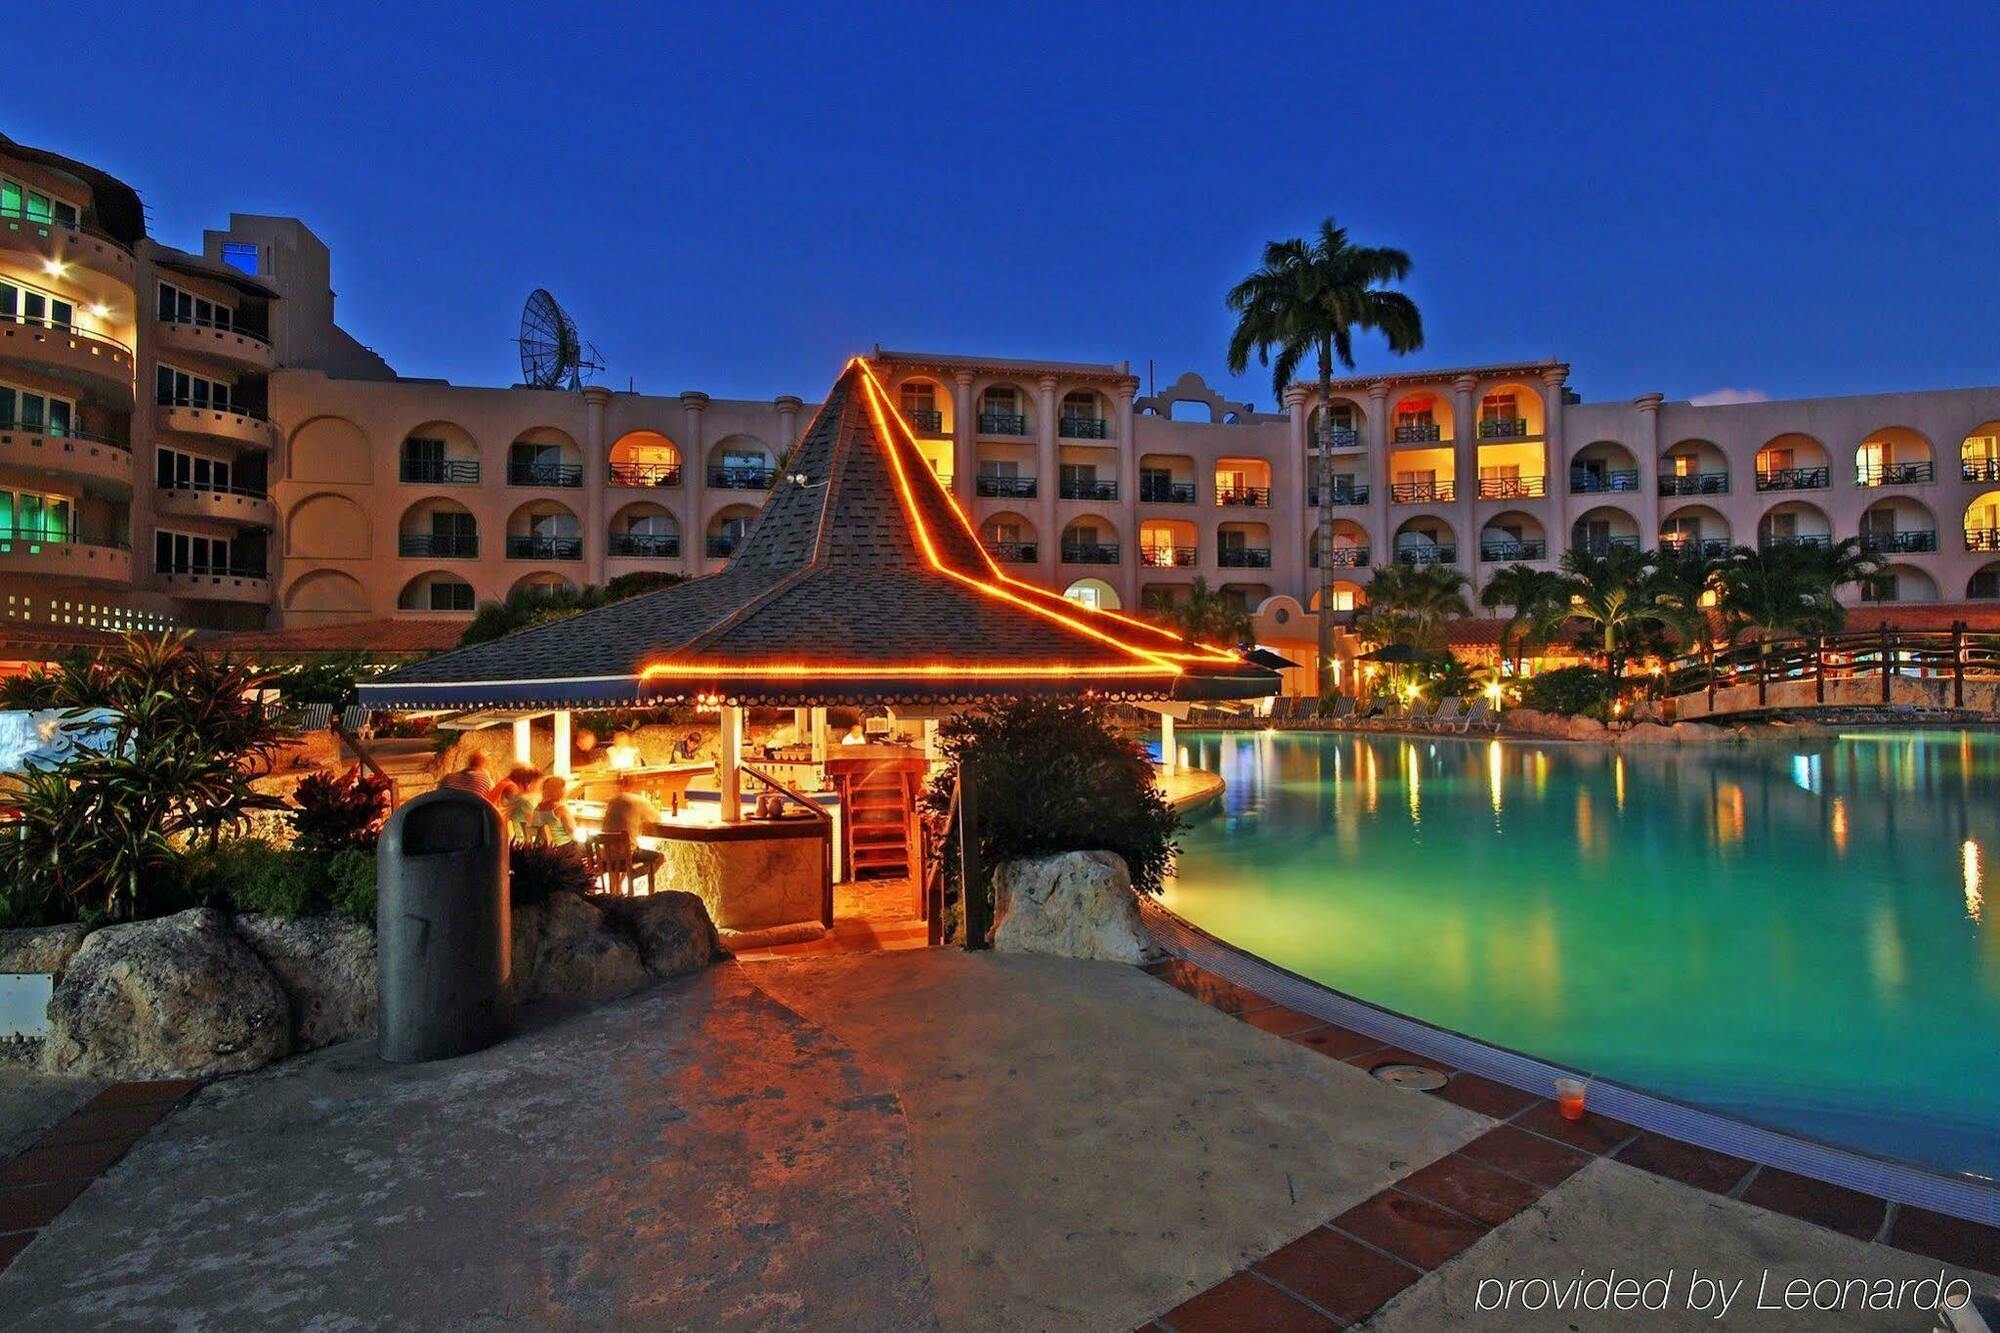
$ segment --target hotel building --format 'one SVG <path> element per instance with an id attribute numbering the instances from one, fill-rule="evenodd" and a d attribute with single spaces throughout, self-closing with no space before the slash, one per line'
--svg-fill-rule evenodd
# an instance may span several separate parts
<path id="1" fill-rule="evenodd" d="M 595 583 L 638 570 L 697 575 L 723 568 L 814 409 L 804 400 L 470 387 L 400 376 L 336 324 L 327 248 L 298 219 L 235 215 L 191 254 L 151 239 L 135 191 L 87 164 L 0 138 L 0 598 L 10 655 L 123 627 L 318 631 L 319 642 L 448 644 L 477 604 L 526 584 Z M 1929 605 L 1943 624 L 1970 602 L 2000 603 L 2000 387 L 1719 405 L 1665 400 L 1578 401 L 1558 360 L 1340 379 L 1326 405 L 1303 383 L 1268 413 L 1221 397 L 1192 374 L 1150 393 L 1128 367 L 876 350 L 873 365 L 997 561 L 1017 575 L 1106 607 L 1139 607 L 1182 596 L 1199 576 L 1254 614 L 1260 639 L 1309 656 L 1320 583 L 1313 549 L 1318 448 L 1333 452 L 1335 616 L 1361 606 L 1370 570 L 1392 561 L 1455 564 L 1477 585 L 1506 563 L 1553 564 L 1567 548 L 1695 542 L 1711 548 L 1858 537 L 1889 559 L 1895 600 Z"/>

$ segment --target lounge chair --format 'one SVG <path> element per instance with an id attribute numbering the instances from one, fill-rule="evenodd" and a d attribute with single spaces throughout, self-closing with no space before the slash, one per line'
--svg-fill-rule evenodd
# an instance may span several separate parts
<path id="1" fill-rule="evenodd" d="M 1331 708 L 1321 715 L 1321 725 L 1327 728 L 1343 728 L 1354 720 L 1356 709 L 1356 700 L 1350 696 L 1341 696 L 1333 700 Z"/>
<path id="2" fill-rule="evenodd" d="M 1465 713 L 1457 729 L 1462 733 L 1476 729 L 1490 731 L 1498 731 L 1499 719 L 1492 713 L 1488 700 L 1483 697 L 1474 700 Z"/>
<path id="3" fill-rule="evenodd" d="M 1434 706 L 1426 701 L 1419 699 L 1411 704 L 1406 714 L 1401 720 L 1404 726 L 1416 729 L 1427 729 L 1434 714 Z"/>
<path id="4" fill-rule="evenodd" d="M 1462 701 L 1454 696 L 1441 701 L 1436 711 L 1427 722 L 1428 729 L 1435 731 L 1447 731 L 1457 729 L 1461 715 Z"/>

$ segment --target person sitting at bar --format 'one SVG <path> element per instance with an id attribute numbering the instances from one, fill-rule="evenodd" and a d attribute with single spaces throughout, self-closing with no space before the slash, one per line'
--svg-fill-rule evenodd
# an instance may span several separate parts
<path id="1" fill-rule="evenodd" d="M 844 746 L 857 745 L 863 745 L 868 743 L 863 725 L 858 721 L 841 739 L 840 744 Z"/>
<path id="2" fill-rule="evenodd" d="M 541 796 L 528 820 L 528 834 L 537 841 L 558 846 L 573 844 L 576 840 L 576 823 L 567 801 L 567 781 L 559 775 L 550 775 L 541 782 Z"/>
<path id="3" fill-rule="evenodd" d="M 661 820 L 660 812 L 639 790 L 637 777 L 629 771 L 621 771 L 616 777 L 616 791 L 605 804 L 600 829 L 603 834 L 624 834 L 631 842 L 631 863 L 646 875 L 664 859 L 660 851 L 639 846 L 636 840 Z"/>
<path id="4" fill-rule="evenodd" d="M 541 774 L 531 766 L 517 765 L 509 770 L 501 782 L 495 785 L 489 797 L 506 820 L 510 837 L 516 840 L 525 840 L 528 833 L 528 824 L 535 811 Z"/>
<path id="5" fill-rule="evenodd" d="M 463 790 L 485 798 L 489 795 L 492 785 L 491 780 L 486 771 L 487 756 L 482 751 L 473 751 L 466 759 L 461 768 L 447 775 L 438 782 L 438 787 Z"/>

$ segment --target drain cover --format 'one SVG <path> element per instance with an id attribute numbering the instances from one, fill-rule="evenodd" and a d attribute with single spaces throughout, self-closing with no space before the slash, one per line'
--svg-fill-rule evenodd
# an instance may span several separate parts
<path id="1" fill-rule="evenodd" d="M 1390 1063 L 1374 1067 L 1370 1072 L 1377 1080 L 1402 1088 L 1420 1091 L 1434 1091 L 1444 1087 L 1447 1082 L 1446 1076 L 1437 1070 L 1420 1065 L 1405 1063 Z"/>

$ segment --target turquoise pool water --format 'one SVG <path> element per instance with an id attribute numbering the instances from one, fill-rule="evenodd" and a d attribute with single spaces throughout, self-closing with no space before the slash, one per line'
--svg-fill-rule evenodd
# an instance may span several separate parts
<path id="1" fill-rule="evenodd" d="M 1225 776 L 1225 799 L 1194 815 L 1165 904 L 1218 937 L 1331 987 L 1441 1026 L 1760 1123 L 1951 1171 L 2000 1177 L 2000 757 L 1996 734 L 1941 731 L 1655 752 L 1479 740 L 1279 734 L 1182 734 L 1192 761 Z"/>

